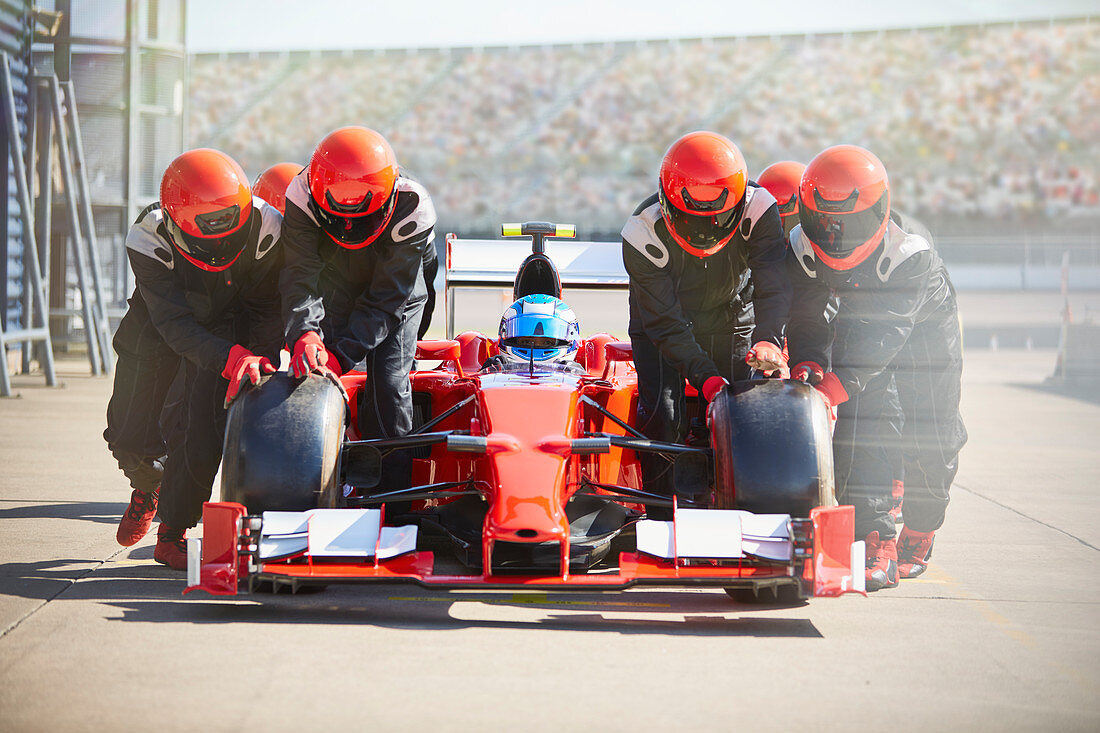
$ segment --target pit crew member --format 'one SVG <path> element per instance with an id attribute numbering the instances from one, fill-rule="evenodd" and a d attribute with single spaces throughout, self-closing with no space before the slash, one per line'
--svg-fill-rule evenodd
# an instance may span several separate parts
<path id="1" fill-rule="evenodd" d="M 768 190 L 776 200 L 779 213 L 783 227 L 784 236 L 788 237 L 791 230 L 799 223 L 797 194 L 798 188 L 805 165 L 795 161 L 786 160 L 774 163 L 765 168 L 756 179 L 758 185 Z"/>
<path id="2" fill-rule="evenodd" d="M 287 261 L 281 279 L 286 335 L 294 375 L 300 377 L 310 372 L 361 370 L 367 373 L 358 413 L 360 434 L 366 438 L 405 436 L 412 428 L 412 396 L 409 373 L 413 365 L 419 326 L 428 295 L 424 270 L 425 252 L 433 246 L 436 214 L 429 194 L 421 184 L 401 173 L 390 145 L 378 132 L 362 127 L 346 127 L 335 130 L 318 143 L 307 168 L 288 186 L 283 238 Z M 407 453 L 393 452 L 383 465 L 383 485 L 407 486 L 411 462 Z"/>
<path id="3" fill-rule="evenodd" d="M 183 153 L 168 166 L 160 185 L 160 201 L 144 209 L 126 238 L 126 250 L 137 285 L 113 341 L 118 357 L 104 438 L 134 490 L 115 537 L 122 546 L 132 546 L 147 533 L 158 510 L 161 521 L 153 558 L 177 570 L 186 569 L 185 532 L 199 521 L 221 458 L 226 408 L 246 379 L 256 383 L 262 374 L 274 371 L 283 337 L 277 283 L 281 257 L 279 212 L 251 194 L 246 176 L 236 162 L 218 150 L 200 149 Z"/>
<path id="4" fill-rule="evenodd" d="M 303 170 L 303 166 L 296 163 L 285 162 L 271 166 L 259 174 L 252 188 L 253 195 L 262 199 L 277 209 L 281 215 L 285 213 L 285 192 L 293 178 Z"/>
<path id="5" fill-rule="evenodd" d="M 936 530 L 942 525 L 959 452 L 968 437 L 959 413 L 962 354 L 955 291 L 926 227 L 891 208 L 889 180 L 882 162 L 867 150 L 849 144 L 827 148 L 808 164 L 799 188 L 800 225 L 791 232 L 791 270 L 795 293 L 790 328 L 792 376 L 811 381 L 830 405 L 839 406 L 834 441 L 836 484 L 840 502 L 855 505 L 855 535 L 867 542 L 867 590 L 896 587 L 899 577 L 915 577 L 926 569 Z M 901 454 L 905 456 L 905 525 L 898 539 L 890 513 L 892 479 Z M 890 425 L 890 382 L 895 383 L 904 419 L 900 440 Z M 835 337 L 830 345 L 824 305 L 834 293 L 839 307 Z M 832 366 L 825 371 L 828 347 L 832 348 Z"/>
<path id="6" fill-rule="evenodd" d="M 787 367 L 782 349 L 791 293 L 785 262 L 786 246 L 776 201 L 768 191 L 749 182 L 744 157 L 730 140 L 714 132 L 693 132 L 675 141 L 666 152 L 660 168 L 658 191 L 641 203 L 622 229 L 623 259 L 629 278 L 629 331 L 639 383 L 638 428 L 650 438 L 662 441 L 683 441 L 687 432 L 684 385 L 685 378 L 708 402 L 731 381 L 748 378 L 751 368 L 774 370 Z M 649 492 L 672 496 L 671 465 L 658 456 L 642 454 L 643 483 Z M 740 298 L 751 271 L 754 288 L 751 307 Z"/>
<path id="7" fill-rule="evenodd" d="M 787 160 L 774 163 L 768 166 L 757 178 L 758 184 L 767 189 L 776 198 L 785 233 L 789 237 L 790 232 L 799 222 L 798 189 L 806 166 L 800 162 Z M 884 421 L 884 428 L 890 431 L 891 435 L 896 437 L 900 435 L 903 418 L 897 396 L 896 386 L 891 380 L 884 404 L 884 409 L 890 411 L 890 419 Z M 895 463 L 891 497 L 892 504 L 890 512 L 896 522 L 900 516 L 903 494 L 903 470 L 900 451 L 892 457 Z M 832 329 L 837 311 L 837 302 L 835 297 L 830 297 L 826 304 L 826 320 Z M 823 367 L 828 367 L 828 362 L 822 362 Z"/>

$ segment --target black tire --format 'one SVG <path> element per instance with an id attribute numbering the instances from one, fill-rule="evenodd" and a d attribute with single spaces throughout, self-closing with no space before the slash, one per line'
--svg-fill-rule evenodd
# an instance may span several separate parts
<path id="1" fill-rule="evenodd" d="M 813 388 L 801 382 L 785 380 L 755 380 L 737 382 L 717 396 L 711 405 L 711 440 L 715 464 L 715 508 L 744 510 L 762 514 L 777 513 L 805 519 L 814 507 L 835 505 L 831 433 L 825 405 Z"/>
<path id="2" fill-rule="evenodd" d="M 258 387 L 246 390 L 231 407 L 228 415 L 223 454 L 221 500 L 242 503 L 252 515 L 268 511 L 302 511 L 322 506 L 335 506 L 340 497 L 338 463 L 345 422 L 346 407 L 340 391 L 329 380 L 313 375 L 301 380 L 281 372 L 264 380 Z"/>

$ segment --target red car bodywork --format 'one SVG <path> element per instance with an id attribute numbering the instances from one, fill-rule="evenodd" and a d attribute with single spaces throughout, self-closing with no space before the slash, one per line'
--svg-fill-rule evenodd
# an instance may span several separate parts
<path id="1" fill-rule="evenodd" d="M 750 557 L 710 561 L 678 557 L 662 558 L 638 552 L 621 552 L 612 567 L 598 572 L 571 572 L 569 523 L 564 506 L 585 481 L 641 489 L 639 462 L 633 450 L 614 446 L 602 454 L 575 455 L 572 441 L 593 432 L 624 436 L 627 431 L 583 401 L 585 396 L 628 424 L 634 423 L 638 383 L 630 360 L 630 345 L 601 334 L 585 341 L 578 355 L 584 373 L 477 373 L 482 360 L 496 352 L 494 342 L 478 334 L 464 333 L 455 340 L 419 342 L 417 361 L 440 364 L 412 372 L 413 392 L 430 395 L 432 415 L 437 415 L 472 395 L 476 398 L 434 427 L 484 436 L 484 453 L 450 452 L 445 445 L 432 446 L 430 457 L 413 460 L 413 485 L 472 481 L 487 504 L 481 535 L 482 571 L 439 574 L 434 553 L 419 549 L 388 559 L 315 559 L 306 555 L 269 562 L 258 560 L 258 523 L 241 504 L 214 501 L 204 505 L 201 565 L 192 569 L 192 589 L 223 595 L 237 594 L 239 582 L 252 574 L 293 583 L 404 581 L 440 588 L 511 587 L 554 589 L 619 590 L 638 585 L 744 587 L 773 578 L 798 578 L 815 597 L 861 591 L 862 561 L 853 554 L 853 514 L 850 506 L 817 507 L 801 521 L 801 534 L 789 562 L 762 562 Z M 493 573 L 493 548 L 496 543 L 560 543 L 560 561 L 555 572 Z M 364 375 L 353 372 L 340 378 L 350 397 L 352 427 Z M 420 507 L 442 504 L 448 499 L 430 499 Z"/>

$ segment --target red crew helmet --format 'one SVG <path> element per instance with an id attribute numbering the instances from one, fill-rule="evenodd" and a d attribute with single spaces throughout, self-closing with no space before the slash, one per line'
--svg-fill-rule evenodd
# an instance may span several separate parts
<path id="1" fill-rule="evenodd" d="M 395 208 L 398 168 L 394 152 L 381 134 L 363 127 L 351 126 L 335 130 L 322 140 L 313 153 L 309 167 L 310 209 L 323 230 L 338 244 L 346 248 L 357 249 L 369 245 L 382 233 L 389 222 Z"/>
<path id="2" fill-rule="evenodd" d="M 277 209 L 281 214 L 285 214 L 285 192 L 292 179 L 305 168 L 297 163 L 284 162 L 269 167 L 259 175 L 252 188 L 252 193 Z"/>
<path id="3" fill-rule="evenodd" d="M 890 199 L 887 173 L 881 161 L 869 151 L 854 145 L 839 145 L 828 148 L 817 155 L 804 170 L 799 190 L 799 214 L 802 227 L 818 258 L 828 267 L 835 270 L 850 270 L 865 261 L 882 239 L 889 219 Z"/>
<path id="4" fill-rule="evenodd" d="M 673 239 L 688 252 L 699 257 L 710 256 L 722 249 L 732 237 L 740 221 L 744 206 L 747 177 L 747 168 L 742 154 L 730 140 L 714 132 L 692 132 L 675 141 L 666 152 L 661 165 L 659 194 L 663 219 Z"/>
<path id="5" fill-rule="evenodd" d="M 784 229 L 784 233 L 788 234 L 799 221 L 798 192 L 802 174 L 806 166 L 796 161 L 780 161 L 769 166 L 757 177 L 757 183 L 771 193 L 776 200 Z"/>
<path id="6" fill-rule="evenodd" d="M 252 212 L 252 196 L 245 173 L 234 160 L 218 150 L 203 148 L 184 152 L 169 164 L 161 181 L 160 202 L 166 216 L 164 220 L 171 241 L 184 258 L 199 268 L 214 272 L 225 270 L 234 263 L 247 244 L 249 229 L 246 225 Z"/>

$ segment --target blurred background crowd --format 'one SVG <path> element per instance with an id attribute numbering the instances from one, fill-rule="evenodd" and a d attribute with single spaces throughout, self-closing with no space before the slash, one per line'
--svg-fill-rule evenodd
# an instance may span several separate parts
<path id="1" fill-rule="evenodd" d="M 827 145 L 843 142 L 865 145 L 881 157 L 891 174 L 895 206 L 926 219 L 936 229 L 984 234 L 1025 230 L 1091 231 L 1100 219 L 1100 35 L 1088 22 L 1065 21 L 832 35 L 757 37 L 517 48 L 197 55 L 190 62 L 189 145 L 219 147 L 237 158 L 252 177 L 271 164 L 287 160 L 305 164 L 315 144 L 334 127 L 357 123 L 379 130 L 390 140 L 403 166 L 433 192 L 442 228 L 470 235 L 490 232 L 504 220 L 543 219 L 578 223 L 585 238 L 613 237 L 636 205 L 653 191 L 661 155 L 671 140 L 692 129 L 713 129 L 740 145 L 753 176 L 777 159 L 807 160 Z"/>

